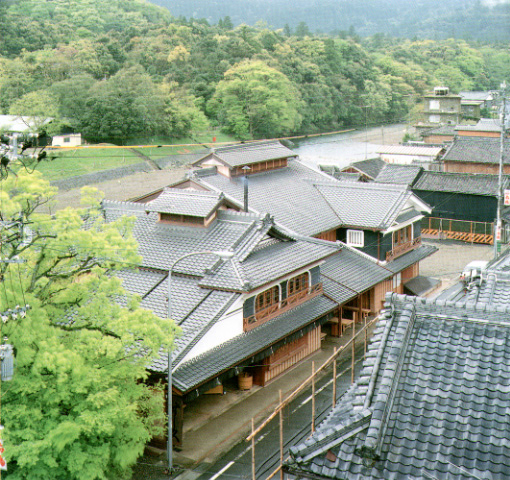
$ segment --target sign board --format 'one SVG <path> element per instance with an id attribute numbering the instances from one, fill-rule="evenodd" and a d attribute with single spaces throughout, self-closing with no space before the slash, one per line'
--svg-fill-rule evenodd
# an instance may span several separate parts
<path id="1" fill-rule="evenodd" d="M 505 206 L 510 205 L 510 190 L 505 189 L 504 192 L 504 204 Z"/>

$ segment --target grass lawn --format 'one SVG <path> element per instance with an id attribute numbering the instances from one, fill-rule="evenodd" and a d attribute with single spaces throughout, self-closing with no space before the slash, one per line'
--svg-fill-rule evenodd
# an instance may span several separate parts
<path id="1" fill-rule="evenodd" d="M 191 153 L 211 146 L 215 144 L 221 145 L 221 142 L 233 142 L 237 141 L 233 136 L 219 132 L 209 131 L 195 134 L 193 138 L 187 137 L 177 139 L 159 138 L 158 137 L 152 138 L 149 141 L 141 139 L 136 145 L 145 145 L 149 144 L 155 146 L 139 148 L 138 150 L 145 155 L 153 159 L 162 158 L 171 155 Z M 176 145 L 175 147 L 167 146 L 158 147 L 158 145 Z M 134 141 L 129 143 L 135 145 Z M 215 137 L 215 142 L 212 141 Z"/>
<path id="2" fill-rule="evenodd" d="M 85 146 L 73 149 L 49 149 L 48 153 L 58 155 L 53 161 L 42 161 L 37 168 L 49 181 L 130 165 L 144 161 L 141 158 L 127 148 L 89 148 Z M 146 156 L 154 160 L 171 155 L 189 153 L 200 150 L 215 143 L 219 145 L 223 142 L 231 142 L 235 141 L 234 137 L 218 132 L 211 131 L 194 135 L 193 139 L 189 138 L 174 139 L 162 138 L 138 139 L 129 142 L 133 147 L 140 146 L 137 150 Z M 177 145 L 174 147 L 170 146 L 158 147 L 158 145 Z M 217 139 L 213 142 L 213 137 Z M 199 144 L 201 141 L 204 145 Z"/>
<path id="3" fill-rule="evenodd" d="M 46 179 L 51 181 L 78 175 L 125 166 L 144 161 L 128 149 L 104 148 L 78 148 L 76 149 L 57 149 L 48 151 L 49 154 L 57 153 L 57 157 L 52 161 L 45 160 L 38 165 L 37 169 L 43 173 Z"/>

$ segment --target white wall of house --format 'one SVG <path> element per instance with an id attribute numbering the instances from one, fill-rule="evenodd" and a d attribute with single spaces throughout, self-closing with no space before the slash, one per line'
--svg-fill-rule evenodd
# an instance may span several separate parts
<path id="1" fill-rule="evenodd" d="M 214 348 L 243 333 L 243 307 L 244 297 L 240 297 L 231 307 L 210 329 L 205 335 L 191 350 L 182 360 L 180 363 L 183 363 Z"/>
<path id="2" fill-rule="evenodd" d="M 420 155 L 390 154 L 380 153 L 381 158 L 386 162 L 392 164 L 411 164 L 415 161 L 421 163 L 429 163 L 434 161 L 435 156 L 424 155 Z"/>
<path id="3" fill-rule="evenodd" d="M 80 146 L 82 143 L 81 134 L 67 134 L 65 135 L 56 135 L 52 137 L 52 146 L 60 146 L 69 147 Z"/>

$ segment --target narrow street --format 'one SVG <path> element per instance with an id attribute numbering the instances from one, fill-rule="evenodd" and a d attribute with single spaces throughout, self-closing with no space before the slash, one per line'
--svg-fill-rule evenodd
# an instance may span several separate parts
<path id="1" fill-rule="evenodd" d="M 200 475 L 197 480 L 240 479 L 252 480 L 252 452 L 251 443 L 242 440 L 212 465 L 201 464 L 194 471 Z M 283 410 L 283 419 L 284 459 L 288 456 L 289 447 L 299 443 L 311 434 L 312 391 L 310 386 Z M 260 433 L 256 438 L 255 449 L 256 480 L 265 480 L 273 473 L 280 463 L 280 448 L 279 419 L 277 415 Z M 326 373 L 316 384 L 315 409 L 316 413 L 315 420 L 316 426 L 320 423 L 331 409 L 333 388 L 332 367 Z M 351 359 L 345 354 L 337 363 L 337 400 L 348 389 L 351 383 Z M 363 344 L 356 351 L 356 361 L 355 370 L 357 375 L 361 369 L 363 360 Z M 278 473 L 274 478 L 280 478 Z"/>

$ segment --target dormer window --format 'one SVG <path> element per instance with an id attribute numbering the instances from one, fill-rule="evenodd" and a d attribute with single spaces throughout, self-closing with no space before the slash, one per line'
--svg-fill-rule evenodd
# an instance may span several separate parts
<path id="1" fill-rule="evenodd" d="M 289 297 L 303 291 L 308 290 L 309 282 L 309 277 L 308 273 L 304 273 L 304 274 L 294 277 L 288 281 L 287 291 Z"/>
<path id="2" fill-rule="evenodd" d="M 267 309 L 273 306 L 278 305 L 279 301 L 279 286 L 275 286 L 257 295 L 255 303 L 255 311 L 256 317 L 258 313 L 264 312 L 265 313 Z"/>
<path id="3" fill-rule="evenodd" d="M 167 188 L 155 199 L 147 203 L 146 212 L 156 212 L 159 218 L 159 222 L 165 224 L 169 224 L 199 227 L 206 227 L 212 223 L 217 215 L 217 211 L 224 205 L 224 197 L 222 193 L 187 190 Z"/>

